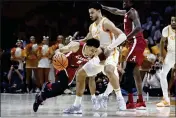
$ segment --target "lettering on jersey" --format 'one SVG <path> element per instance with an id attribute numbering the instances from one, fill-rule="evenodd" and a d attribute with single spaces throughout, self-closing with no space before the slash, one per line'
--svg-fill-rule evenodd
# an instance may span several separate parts
<path id="1" fill-rule="evenodd" d="M 130 59 L 130 61 L 135 62 L 136 62 L 136 56 L 132 56 L 134 57 Z"/>
<path id="2" fill-rule="evenodd" d="M 82 64 L 80 63 L 85 62 L 89 60 L 84 58 L 80 55 L 78 55 L 74 57 L 76 57 L 77 60 L 78 58 L 77 64 Z"/>

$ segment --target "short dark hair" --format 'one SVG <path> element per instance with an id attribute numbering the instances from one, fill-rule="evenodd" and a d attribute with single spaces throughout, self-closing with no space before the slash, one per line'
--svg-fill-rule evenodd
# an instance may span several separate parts
<path id="1" fill-rule="evenodd" d="M 90 4 L 88 8 L 90 9 L 93 8 L 97 10 L 102 10 L 102 8 L 101 4 L 97 3 L 98 2 L 94 2 Z"/>
<path id="2" fill-rule="evenodd" d="M 87 40 L 86 45 L 92 47 L 99 48 L 100 44 L 100 41 L 97 39 L 92 38 L 92 39 Z"/>

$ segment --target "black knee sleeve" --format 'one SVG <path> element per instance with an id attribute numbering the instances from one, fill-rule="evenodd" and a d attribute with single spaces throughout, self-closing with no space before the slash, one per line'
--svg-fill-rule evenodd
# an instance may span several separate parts
<path id="1" fill-rule="evenodd" d="M 133 72 L 136 65 L 136 63 L 133 63 L 127 62 L 127 66 L 126 64 L 124 79 L 125 79 L 125 84 L 124 88 L 130 93 L 132 93 L 132 89 L 134 84 L 134 79 Z"/>

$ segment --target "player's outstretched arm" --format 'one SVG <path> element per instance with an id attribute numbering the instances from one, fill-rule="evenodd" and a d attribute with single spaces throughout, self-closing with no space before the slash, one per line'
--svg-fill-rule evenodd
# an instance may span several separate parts
<path id="1" fill-rule="evenodd" d="M 73 52 L 77 52 L 77 50 L 78 50 L 80 45 L 79 42 L 75 42 L 73 41 L 71 42 L 67 45 L 55 51 L 57 52 L 54 53 L 67 53 L 71 51 Z"/>
<path id="2" fill-rule="evenodd" d="M 105 6 L 103 4 L 102 7 L 105 11 L 106 10 L 115 15 L 120 15 L 124 16 L 126 12 L 126 10 L 121 10 L 117 8 Z"/>
<path id="3" fill-rule="evenodd" d="M 113 43 L 108 46 L 109 49 L 112 49 L 117 47 L 118 46 L 127 39 L 126 35 L 118 28 L 113 24 L 115 23 L 113 23 L 109 20 L 108 19 L 104 21 L 103 25 L 105 30 L 113 33 L 117 38 Z"/>

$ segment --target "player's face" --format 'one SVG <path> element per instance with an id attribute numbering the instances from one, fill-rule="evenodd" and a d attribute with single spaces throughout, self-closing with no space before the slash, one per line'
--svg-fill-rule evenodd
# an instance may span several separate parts
<path id="1" fill-rule="evenodd" d="M 91 58 L 96 54 L 98 49 L 94 47 L 87 46 L 87 49 L 85 51 L 86 56 L 90 57 Z"/>
<path id="2" fill-rule="evenodd" d="M 171 27 L 174 29 L 176 29 L 176 17 L 171 17 Z"/>
<path id="3" fill-rule="evenodd" d="M 100 10 L 97 10 L 93 8 L 89 9 L 90 20 L 91 19 L 92 21 L 96 21 L 98 19 L 98 15 L 100 12 Z"/>
<path id="4" fill-rule="evenodd" d="M 132 4 L 130 0 L 123 0 L 123 8 L 130 8 L 128 7 L 132 6 Z"/>

